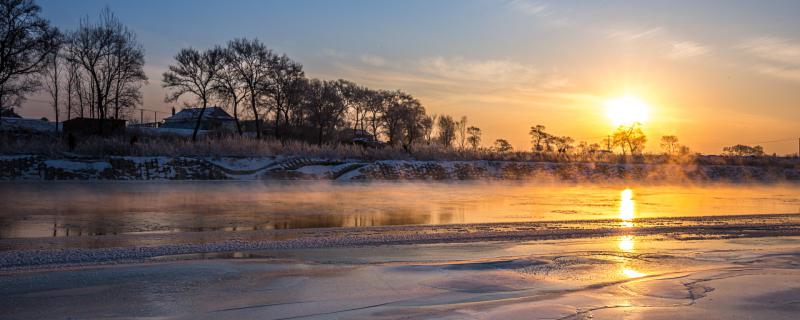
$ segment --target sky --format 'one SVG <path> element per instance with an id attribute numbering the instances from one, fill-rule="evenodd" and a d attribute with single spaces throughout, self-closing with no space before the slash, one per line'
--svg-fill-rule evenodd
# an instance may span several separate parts
<path id="1" fill-rule="evenodd" d="M 43 16 L 63 30 L 74 29 L 82 17 L 94 18 L 107 6 L 137 35 L 146 50 L 146 72 L 150 80 L 143 90 L 144 108 L 168 112 L 173 105 L 163 102 L 167 92 L 161 87 L 161 76 L 181 47 L 208 48 L 239 37 L 258 38 L 276 52 L 284 53 L 304 65 L 307 76 L 325 79 L 347 79 L 374 88 L 403 90 L 420 99 L 429 114 L 466 115 L 469 124 L 482 128 L 484 146 L 499 138 L 505 138 L 518 150 L 530 149 L 529 127 L 541 123 L 553 134 L 570 136 L 579 141 L 598 142 L 615 128 L 606 114 L 607 101 L 624 96 L 634 96 L 651 106 L 643 126 L 649 140 L 646 151 L 659 151 L 658 139 L 663 135 L 677 135 L 682 143 L 699 152 L 712 154 L 731 144 L 762 144 L 768 153 L 797 153 L 800 119 L 800 1 L 567 1 L 499 0 L 298 0 L 274 1 L 38 0 Z M 44 96 L 33 97 L 20 111 L 24 117 L 53 116 Z"/>

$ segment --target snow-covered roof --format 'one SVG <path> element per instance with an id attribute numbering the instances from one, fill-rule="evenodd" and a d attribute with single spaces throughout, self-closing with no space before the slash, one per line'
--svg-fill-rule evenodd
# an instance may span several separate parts
<path id="1" fill-rule="evenodd" d="M 13 107 L 11 108 L 4 108 L 0 107 L 0 117 L 9 118 L 22 118 L 21 116 L 16 113 L 15 112 Z"/>
<path id="2" fill-rule="evenodd" d="M 177 113 L 176 114 L 165 119 L 166 122 L 175 122 L 192 121 L 196 121 L 199 114 L 202 108 L 186 108 Z M 202 116 L 203 120 L 208 120 L 231 121 L 236 120 L 231 116 L 225 111 L 221 108 L 217 107 L 207 107 L 204 112 Z"/>

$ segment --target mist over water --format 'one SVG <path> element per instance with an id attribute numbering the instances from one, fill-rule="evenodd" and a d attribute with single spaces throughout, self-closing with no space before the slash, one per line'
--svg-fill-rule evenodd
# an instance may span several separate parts
<path id="1" fill-rule="evenodd" d="M 790 185 L 629 185 L 539 184 L 530 182 L 400 183 L 337 183 L 302 181 L 260 182 L 214 182 L 160 182 L 136 183 L 60 182 L 0 183 L 0 201 L 4 208 L 0 213 L 0 238 L 87 236 L 108 234 L 255 230 L 400 225 L 614 219 L 627 223 L 642 218 L 753 214 L 800 213 L 800 189 Z"/>

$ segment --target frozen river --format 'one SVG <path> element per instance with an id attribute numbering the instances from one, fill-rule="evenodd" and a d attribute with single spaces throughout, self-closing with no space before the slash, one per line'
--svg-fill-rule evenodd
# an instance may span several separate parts
<path id="1" fill-rule="evenodd" d="M 705 185 L 692 186 L 636 185 L 627 186 L 547 185 L 516 182 L 463 183 L 330 183 L 304 181 L 285 181 L 277 183 L 212 181 L 205 182 L 0 182 L 0 239 L 91 236 L 103 235 L 319 228 L 522 222 L 610 219 L 629 221 L 641 218 L 790 213 L 800 213 L 800 189 L 795 185 Z"/>

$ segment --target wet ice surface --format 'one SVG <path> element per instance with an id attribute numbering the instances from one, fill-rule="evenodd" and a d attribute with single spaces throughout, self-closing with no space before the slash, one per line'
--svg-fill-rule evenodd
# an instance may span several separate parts
<path id="1" fill-rule="evenodd" d="M 741 318 L 796 319 L 800 308 L 800 237 L 778 237 L 705 240 L 678 240 L 660 235 L 642 236 L 621 235 L 610 237 L 550 241 L 429 244 L 261 251 L 244 254 L 223 254 L 214 259 L 157 261 L 144 264 L 108 267 L 94 267 L 63 271 L 22 273 L 0 277 L 0 314 L 9 319 L 132 317 L 161 317 L 195 319 L 224 319 L 413 318 L 574 319 L 724 319 Z"/>
<path id="2" fill-rule="evenodd" d="M 366 318 L 634 319 L 797 318 L 800 307 L 800 190 L 796 186 L 730 185 L 680 186 L 579 186 L 520 183 L 410 184 L 325 184 L 302 182 L 281 184 L 203 182 L 195 183 L 108 183 L 0 184 L 0 307 L 0 319 L 82 318 L 162 318 L 211 319 Z"/>

